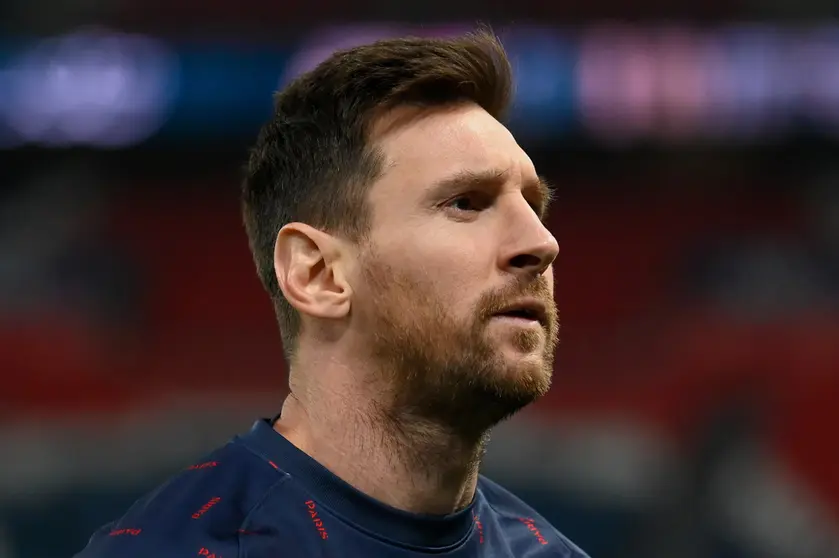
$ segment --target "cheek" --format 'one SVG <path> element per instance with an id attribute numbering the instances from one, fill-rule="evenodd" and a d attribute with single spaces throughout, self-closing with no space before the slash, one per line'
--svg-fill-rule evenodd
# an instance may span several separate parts
<path id="1" fill-rule="evenodd" d="M 480 246 L 466 242 L 453 242 L 449 239 L 444 239 L 437 243 L 429 242 L 424 244 L 417 250 L 414 265 L 424 273 L 427 277 L 441 287 L 445 286 L 454 289 L 468 289 L 473 292 L 488 275 L 490 268 L 489 261 L 482 252 Z M 483 252 L 487 252 L 484 246 Z M 461 296 L 466 293 L 461 292 Z"/>
<path id="2" fill-rule="evenodd" d="M 468 306 L 482 292 L 483 286 L 491 277 L 495 262 L 491 254 L 489 241 L 479 235 L 464 234 L 463 229 L 437 226 L 432 227 L 418 227 L 412 230 L 388 235 L 382 235 L 377 243 L 377 250 L 391 268 L 408 282 L 415 284 L 417 289 L 429 295 L 455 313 Z"/>

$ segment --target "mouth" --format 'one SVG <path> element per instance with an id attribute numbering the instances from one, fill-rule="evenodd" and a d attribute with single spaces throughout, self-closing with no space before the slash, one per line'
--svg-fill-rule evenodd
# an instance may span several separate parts
<path id="1" fill-rule="evenodd" d="M 547 323 L 547 311 L 544 304 L 535 300 L 528 300 L 515 303 L 494 314 L 494 317 L 498 317 L 507 318 L 539 323 L 543 328 Z"/>

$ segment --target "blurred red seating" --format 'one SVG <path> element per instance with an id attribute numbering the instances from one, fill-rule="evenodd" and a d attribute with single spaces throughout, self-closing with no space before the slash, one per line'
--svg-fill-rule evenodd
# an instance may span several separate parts
<path id="1" fill-rule="evenodd" d="M 788 374 L 788 380 L 777 394 L 776 412 L 773 417 L 772 446 L 786 465 L 832 513 L 835 520 L 839 522 L 839 413 L 839 319 L 830 321 L 821 318 L 799 324 L 787 331 L 785 336 L 786 352 L 785 364 Z"/>
<path id="2" fill-rule="evenodd" d="M 119 377 L 109 373 L 105 348 L 101 334 L 84 323 L 67 316 L 49 315 L 32 321 L 7 323 L 0 326 L 0 366 L 3 382 L 0 392 L 0 412 L 6 412 L 6 419 L 30 412 L 81 410 L 119 403 L 121 381 Z"/>
<path id="3" fill-rule="evenodd" d="M 150 329 L 171 330 L 245 326 L 276 330 L 271 304 L 257 278 L 240 215 L 238 201 L 233 197 L 210 194 L 200 189 L 179 191 L 177 204 L 172 204 L 170 192 L 145 191 L 125 199 L 115 208 L 110 229 L 130 251 L 143 271 L 141 279 L 146 290 L 145 309 Z"/>

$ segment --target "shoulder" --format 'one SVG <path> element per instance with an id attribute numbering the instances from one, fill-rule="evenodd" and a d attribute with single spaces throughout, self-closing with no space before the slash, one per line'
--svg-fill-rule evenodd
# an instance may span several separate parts
<path id="1" fill-rule="evenodd" d="M 512 525 L 518 531 L 525 531 L 529 534 L 529 538 L 541 545 L 548 546 L 551 541 L 556 542 L 564 551 L 562 555 L 565 558 L 588 558 L 587 554 L 563 534 L 538 512 L 519 498 L 498 484 L 484 476 L 480 476 L 478 484 L 478 490 L 487 507 L 496 517 L 500 523 Z"/>
<path id="2" fill-rule="evenodd" d="M 238 537 L 248 515 L 274 487 L 283 483 L 287 476 L 241 444 L 234 441 L 189 465 L 154 490 L 138 499 L 124 515 L 95 532 L 86 547 L 76 558 L 126 558 L 155 556 L 161 558 L 191 556 L 202 556 L 218 558 L 236 557 L 238 553 Z"/>

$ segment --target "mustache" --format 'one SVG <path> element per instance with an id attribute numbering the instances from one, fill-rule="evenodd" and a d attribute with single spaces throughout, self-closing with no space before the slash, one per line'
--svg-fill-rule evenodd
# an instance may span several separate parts
<path id="1" fill-rule="evenodd" d="M 478 303 L 478 314 L 482 320 L 488 320 L 514 302 L 523 298 L 536 298 L 545 304 L 548 317 L 551 322 L 555 321 L 556 309 L 553 291 L 544 278 L 526 283 L 513 283 L 501 289 L 483 295 Z"/>

